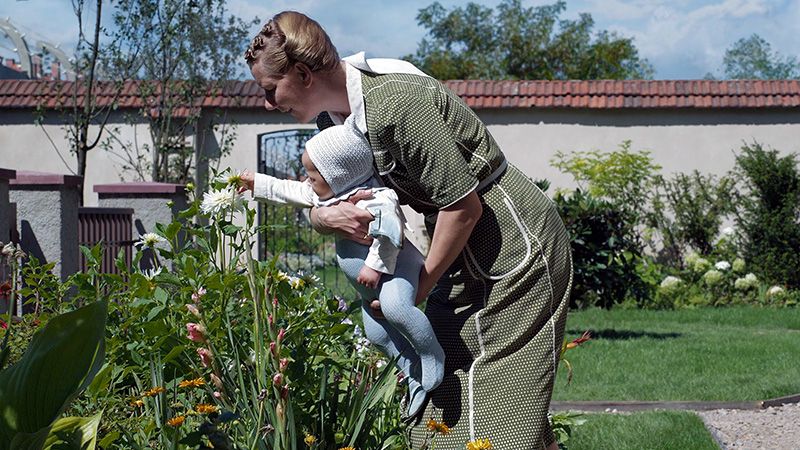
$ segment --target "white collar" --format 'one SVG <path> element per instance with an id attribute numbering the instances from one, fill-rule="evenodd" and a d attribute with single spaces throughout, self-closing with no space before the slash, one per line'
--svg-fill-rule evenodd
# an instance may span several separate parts
<path id="1" fill-rule="evenodd" d="M 401 60 L 384 58 L 373 58 L 367 59 L 363 51 L 344 58 L 346 74 L 346 87 L 351 114 L 355 114 L 355 125 L 363 134 L 367 134 L 364 100 L 362 88 L 361 71 L 380 74 L 397 73 L 405 73 L 428 76 L 409 62 Z M 342 124 L 346 116 L 336 113 L 328 113 L 335 124 Z"/>

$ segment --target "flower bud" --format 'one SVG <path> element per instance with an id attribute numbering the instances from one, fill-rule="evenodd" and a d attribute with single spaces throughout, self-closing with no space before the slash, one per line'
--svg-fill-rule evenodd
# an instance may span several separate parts
<path id="1" fill-rule="evenodd" d="M 284 400 L 288 399 L 289 389 L 288 383 L 287 385 L 284 385 L 281 391 L 281 398 Z"/>
<path id="2" fill-rule="evenodd" d="M 277 338 L 277 342 L 280 343 L 283 341 L 286 332 L 284 328 L 281 328 L 278 333 Z"/>
<path id="3" fill-rule="evenodd" d="M 205 335 L 206 331 L 203 325 L 194 323 L 187 323 L 186 326 L 188 333 L 188 339 L 194 342 L 205 342 Z"/>
<path id="4" fill-rule="evenodd" d="M 271 354 L 276 357 L 277 357 L 277 344 L 274 342 L 270 342 L 269 346 Z"/>
<path id="5" fill-rule="evenodd" d="M 288 359 L 286 358 L 281 358 L 279 362 L 279 368 L 280 372 L 285 372 L 285 371 L 288 366 Z"/>
<path id="6" fill-rule="evenodd" d="M 223 390 L 223 384 L 221 379 L 216 375 L 211 373 L 210 378 L 214 386 L 219 390 Z"/>
<path id="7" fill-rule="evenodd" d="M 199 358 L 200 356 L 201 363 L 203 367 L 207 368 L 211 366 L 213 360 L 213 356 L 211 350 L 204 348 L 198 348 L 197 351 Z"/>
<path id="8" fill-rule="evenodd" d="M 191 298 L 193 302 L 198 303 L 201 298 L 206 294 L 206 289 L 202 287 L 200 287 L 196 292 L 192 293 L 192 294 Z"/>
<path id="9" fill-rule="evenodd" d="M 283 376 L 281 373 L 277 373 L 273 376 L 272 380 L 275 387 L 279 387 L 282 385 L 283 381 Z"/>
<path id="10" fill-rule="evenodd" d="M 198 318 L 202 318 L 200 314 L 199 309 L 196 304 L 191 303 L 185 305 L 187 310 L 193 315 Z"/>

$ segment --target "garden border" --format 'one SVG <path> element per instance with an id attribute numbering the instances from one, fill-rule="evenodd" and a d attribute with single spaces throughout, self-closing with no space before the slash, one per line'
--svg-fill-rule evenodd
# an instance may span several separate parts
<path id="1" fill-rule="evenodd" d="M 800 394 L 791 395 L 759 401 L 739 402 L 707 401 L 552 401 L 550 407 L 551 411 L 571 411 L 606 412 L 610 410 L 623 411 L 670 410 L 685 410 L 700 411 L 720 409 L 757 410 L 800 402 Z"/>

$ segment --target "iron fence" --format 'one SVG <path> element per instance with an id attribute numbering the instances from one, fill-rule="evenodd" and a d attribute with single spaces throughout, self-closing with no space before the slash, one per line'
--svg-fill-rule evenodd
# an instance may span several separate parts
<path id="1" fill-rule="evenodd" d="M 283 269 L 295 273 L 300 271 L 317 275 L 325 285 L 339 295 L 350 297 L 355 296 L 355 291 L 338 268 L 336 262 L 333 236 L 316 233 L 311 228 L 308 209 L 262 204 L 258 206 L 259 224 L 267 226 L 267 230 L 259 235 L 258 246 L 259 259 L 266 260 L 276 257 Z M 305 175 L 300 159 L 306 143 L 317 131 L 307 129 L 297 129 L 258 135 L 258 171 L 275 177 L 301 180 Z"/>

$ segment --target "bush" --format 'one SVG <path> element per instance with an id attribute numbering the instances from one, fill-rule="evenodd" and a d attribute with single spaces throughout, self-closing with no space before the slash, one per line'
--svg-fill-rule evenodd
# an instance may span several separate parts
<path id="1" fill-rule="evenodd" d="M 681 257 L 687 249 L 693 249 L 703 255 L 710 255 L 715 249 L 715 241 L 724 217 L 733 212 L 734 183 L 732 178 L 728 177 L 717 178 L 712 175 L 704 175 L 696 170 L 690 174 L 678 173 L 667 179 L 660 176 L 656 178 L 649 217 L 650 226 L 661 234 L 660 261 L 672 267 L 679 268 Z"/>
<path id="2" fill-rule="evenodd" d="M 797 217 L 800 212 L 800 176 L 798 172 L 796 154 L 780 157 L 776 150 L 766 150 L 758 143 L 741 147 L 741 153 L 736 156 L 736 167 L 734 172 L 742 183 L 737 224 L 740 235 L 743 256 L 750 267 L 767 281 L 774 284 L 784 284 L 790 288 L 800 288 L 800 273 L 797 269 L 800 265 L 800 224 Z"/>
<path id="3" fill-rule="evenodd" d="M 599 306 L 607 308 L 631 296 L 642 302 L 649 296 L 649 290 L 638 274 L 637 266 L 642 263 L 641 248 L 637 241 L 632 237 L 631 225 L 617 206 L 608 201 L 596 198 L 578 189 L 568 197 L 561 193 L 556 194 L 555 200 L 571 238 L 574 270 L 573 291 L 570 302 L 573 307 Z"/>

